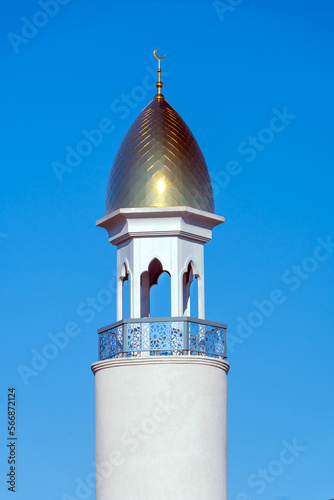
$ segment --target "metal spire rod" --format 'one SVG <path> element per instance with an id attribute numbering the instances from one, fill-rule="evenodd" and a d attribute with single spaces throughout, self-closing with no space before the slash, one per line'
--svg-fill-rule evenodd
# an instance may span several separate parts
<path id="1" fill-rule="evenodd" d="M 160 57 L 157 55 L 157 51 L 160 49 L 158 48 L 153 51 L 154 56 L 158 61 L 158 80 L 156 85 L 157 89 L 157 96 L 159 97 L 163 97 L 162 92 L 163 84 L 161 80 L 161 61 L 165 59 L 166 55 L 162 56 L 164 57 Z"/>

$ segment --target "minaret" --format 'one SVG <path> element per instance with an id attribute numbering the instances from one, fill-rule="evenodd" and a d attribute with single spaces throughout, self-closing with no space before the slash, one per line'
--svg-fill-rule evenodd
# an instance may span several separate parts
<path id="1" fill-rule="evenodd" d="M 96 500 L 227 500 L 226 469 L 227 395 L 226 325 L 206 320 L 204 303 L 204 244 L 212 238 L 212 228 L 224 222 L 224 217 L 215 214 L 212 187 L 205 159 L 190 129 L 162 95 L 161 69 L 157 49 L 153 54 L 159 60 L 157 94 L 136 119 L 123 139 L 113 163 L 107 188 L 106 215 L 95 224 L 108 230 L 109 242 L 117 247 L 117 322 L 99 330 L 99 360 L 91 366 L 95 375 L 96 435 Z M 171 311 L 169 317 L 152 318 L 150 314 L 150 290 L 165 271 L 171 277 Z M 198 282 L 198 317 L 190 317 L 190 289 L 195 278 Z M 128 279 L 130 283 L 130 318 L 123 318 L 123 284 Z M 214 265 L 209 265 L 207 272 L 215 273 Z M 221 307 L 217 297 L 216 307 Z"/>

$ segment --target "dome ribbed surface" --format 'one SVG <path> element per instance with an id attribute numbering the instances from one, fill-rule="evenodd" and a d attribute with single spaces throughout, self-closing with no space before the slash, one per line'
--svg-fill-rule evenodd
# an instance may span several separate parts
<path id="1" fill-rule="evenodd" d="M 187 206 L 214 213 L 214 202 L 211 182 L 207 166 L 203 155 L 194 136 L 184 121 L 167 101 L 162 97 L 153 99 L 140 114 L 130 127 L 117 152 L 111 170 L 108 183 L 106 199 L 106 215 L 119 208 L 142 207 L 162 207 Z"/>

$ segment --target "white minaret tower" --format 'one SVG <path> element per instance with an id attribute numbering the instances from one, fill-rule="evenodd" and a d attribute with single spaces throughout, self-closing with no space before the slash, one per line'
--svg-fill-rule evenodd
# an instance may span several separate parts
<path id="1" fill-rule="evenodd" d="M 192 133 L 179 115 L 167 102 L 162 94 L 160 59 L 154 50 L 154 55 L 159 60 L 157 95 L 140 114 L 129 129 L 116 155 L 111 171 L 107 190 L 106 215 L 96 223 L 108 231 L 109 241 L 117 247 L 117 322 L 99 330 L 99 360 L 91 366 L 95 376 L 96 416 L 96 500 L 227 500 L 226 469 L 227 397 L 226 325 L 205 320 L 204 303 L 204 244 L 211 239 L 213 228 L 225 221 L 222 216 L 215 215 L 212 187 L 205 159 Z M 150 289 L 165 271 L 171 276 L 171 317 L 155 318 L 150 317 Z M 198 317 L 190 317 L 190 290 L 194 278 L 198 280 Z M 130 280 L 130 318 L 123 318 L 123 282 Z"/>

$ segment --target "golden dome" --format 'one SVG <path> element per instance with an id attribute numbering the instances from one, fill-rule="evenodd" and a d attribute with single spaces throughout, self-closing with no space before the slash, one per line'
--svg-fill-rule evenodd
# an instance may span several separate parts
<path id="1" fill-rule="evenodd" d="M 214 202 L 211 182 L 206 162 L 198 144 L 192 133 L 184 121 L 162 95 L 157 95 L 144 109 L 132 124 L 124 138 L 116 154 L 111 170 L 108 183 L 106 199 L 106 215 L 119 208 L 142 207 L 162 207 L 187 206 L 214 213 Z"/>

